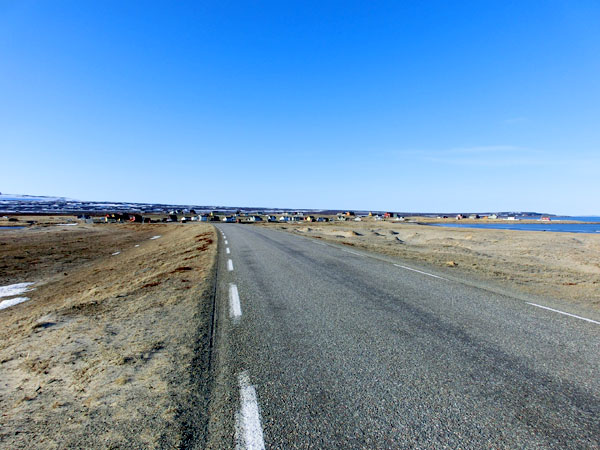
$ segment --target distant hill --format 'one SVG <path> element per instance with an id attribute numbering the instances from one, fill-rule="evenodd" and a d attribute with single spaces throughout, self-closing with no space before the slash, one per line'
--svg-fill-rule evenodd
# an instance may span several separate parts
<path id="1" fill-rule="evenodd" d="M 77 200 L 70 199 L 63 197 L 41 196 L 30 195 L 12 194 L 6 194 L 0 193 L 0 201 L 23 201 L 36 202 L 40 201 L 42 202 L 46 201 L 50 202 L 63 201 L 75 201 Z"/>
<path id="2" fill-rule="evenodd" d="M 332 215 L 346 211 L 341 209 L 303 209 L 276 207 L 221 206 L 213 205 L 193 205 L 150 203 L 120 202 L 102 202 L 77 200 L 64 197 L 15 194 L 0 194 L 0 213 L 7 214 L 71 214 L 75 213 L 102 214 L 113 212 L 167 213 L 177 210 L 186 212 L 193 209 L 197 212 L 222 211 L 227 213 L 236 211 L 277 214 L 286 211 L 294 211 L 306 213 Z M 512 216 L 521 217 L 530 217 L 553 216 L 548 214 L 533 212 L 500 212 L 496 211 L 490 212 L 467 212 L 463 211 L 448 213 L 412 212 L 389 211 L 404 216 L 428 216 L 432 217 L 443 216 L 453 217 L 460 213 L 464 215 L 476 214 L 483 215 L 497 214 L 502 217 Z M 370 211 L 374 214 L 382 214 L 387 211 L 367 210 L 353 210 L 358 215 L 367 215 Z"/>

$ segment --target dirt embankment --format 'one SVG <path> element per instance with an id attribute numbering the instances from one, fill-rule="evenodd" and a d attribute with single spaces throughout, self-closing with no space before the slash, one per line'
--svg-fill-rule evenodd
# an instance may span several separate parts
<path id="1" fill-rule="evenodd" d="M 600 235 L 586 234 L 435 227 L 422 225 L 388 222 L 364 221 L 356 222 L 301 224 L 267 224 L 290 232 L 352 246 L 379 253 L 442 267 L 451 267 L 453 271 L 495 282 L 526 293 L 558 299 L 566 299 L 584 306 L 600 310 Z"/>
<path id="2" fill-rule="evenodd" d="M 4 231 L 0 235 L 0 286 L 24 282 L 35 282 L 33 291 L 25 293 L 31 300 L 0 311 L 0 401 L 2 408 L 0 423 L 0 448 L 176 448 L 193 439 L 202 439 L 205 423 L 201 411 L 206 411 L 208 399 L 208 345 L 212 306 L 212 279 L 216 254 L 216 236 L 210 224 L 167 225 L 105 224 Z M 191 409 L 197 414 L 192 418 L 188 414 Z"/>

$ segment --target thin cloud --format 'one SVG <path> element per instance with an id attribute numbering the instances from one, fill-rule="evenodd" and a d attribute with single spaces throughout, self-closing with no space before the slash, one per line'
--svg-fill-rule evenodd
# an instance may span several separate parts
<path id="1" fill-rule="evenodd" d="M 504 167 L 527 166 L 540 166 L 547 165 L 546 161 L 536 158 L 455 158 L 426 157 L 425 160 L 433 163 L 457 166 L 467 166 L 490 167 Z"/>
<path id="2" fill-rule="evenodd" d="M 421 156 L 424 157 L 430 157 L 454 155 L 504 154 L 524 151 L 528 151 L 530 149 L 509 145 L 490 145 L 486 146 L 458 147 L 444 149 L 439 149 L 435 150 L 431 149 L 412 149 L 393 152 L 397 154 Z"/>
<path id="3" fill-rule="evenodd" d="M 537 166 L 546 165 L 547 159 L 542 151 L 511 145 L 489 145 L 487 146 L 479 146 L 458 148 L 454 148 L 443 150 L 421 152 L 421 157 L 426 161 L 431 163 L 460 166 L 499 167 L 530 166 Z"/>
<path id="4" fill-rule="evenodd" d="M 514 118 L 509 118 L 504 120 L 503 122 L 506 124 L 512 125 L 513 124 L 521 124 L 529 122 L 529 119 L 526 117 L 516 117 Z"/>
<path id="5" fill-rule="evenodd" d="M 587 171 L 591 168 L 596 171 L 600 166 L 600 157 L 593 155 L 587 154 L 566 158 L 567 152 L 558 153 L 514 146 L 483 146 L 479 147 L 458 148 L 420 153 L 421 159 L 430 163 L 457 166 L 500 167 L 559 167 L 564 169 Z"/>
<path id="6" fill-rule="evenodd" d="M 508 145 L 492 145 L 488 146 L 479 146 L 459 148 L 453 148 L 446 150 L 441 150 L 440 153 L 449 154 L 474 154 L 507 153 L 511 153 L 523 151 L 527 151 L 528 149 L 520 147 Z"/>

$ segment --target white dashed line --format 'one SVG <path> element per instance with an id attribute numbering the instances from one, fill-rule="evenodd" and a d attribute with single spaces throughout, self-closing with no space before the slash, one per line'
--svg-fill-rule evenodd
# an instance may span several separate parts
<path id="1" fill-rule="evenodd" d="M 230 318 L 234 319 L 235 322 L 242 316 L 240 301 L 237 286 L 234 284 L 230 284 L 229 287 L 230 311 Z"/>
<path id="2" fill-rule="evenodd" d="M 582 320 L 596 324 L 600 325 L 600 322 L 590 319 L 572 314 L 558 310 L 548 307 L 533 303 L 527 302 L 526 303 L 533 306 L 551 311 L 568 316 Z"/>
<path id="3" fill-rule="evenodd" d="M 228 246 L 226 249 L 226 254 L 230 254 L 230 250 Z"/>
<path id="4" fill-rule="evenodd" d="M 261 450 L 265 449 L 263 434 L 256 392 L 254 387 L 250 383 L 249 375 L 244 370 L 238 377 L 240 388 L 240 409 L 236 417 L 236 450 L 252 449 L 253 450 Z"/>
<path id="5" fill-rule="evenodd" d="M 233 264 L 231 259 L 229 259 L 227 263 L 227 267 L 228 271 L 232 271 L 234 270 L 233 268 Z"/>
<path id="6" fill-rule="evenodd" d="M 226 240 L 223 242 L 227 245 L 228 245 L 228 241 Z"/>
<path id="7" fill-rule="evenodd" d="M 394 266 L 402 268 L 407 270 L 416 272 L 432 277 L 448 281 L 450 281 L 442 277 L 425 272 L 415 269 L 401 265 L 397 264 L 393 264 Z"/>

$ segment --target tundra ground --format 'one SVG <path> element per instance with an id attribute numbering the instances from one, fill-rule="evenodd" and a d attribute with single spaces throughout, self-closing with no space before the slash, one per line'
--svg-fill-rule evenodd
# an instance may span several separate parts
<path id="1" fill-rule="evenodd" d="M 209 385 L 208 366 L 216 237 L 213 227 L 203 224 L 118 224 L 80 225 L 57 226 L 0 232 L 0 286 L 23 282 L 34 282 L 34 290 L 24 293 L 31 300 L 0 311 L 0 402 L 2 406 L 0 425 L 0 448 L 174 448 L 205 438 Z"/>

